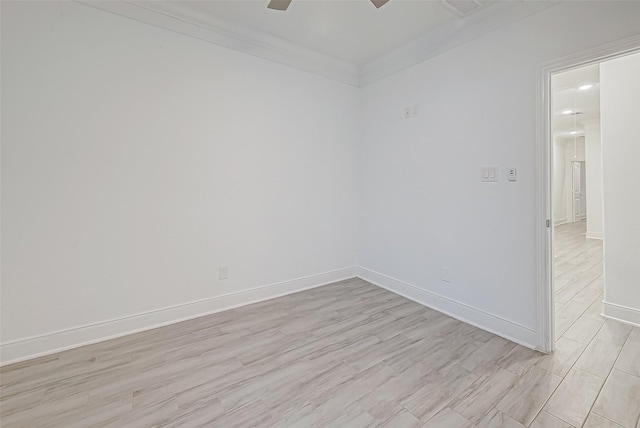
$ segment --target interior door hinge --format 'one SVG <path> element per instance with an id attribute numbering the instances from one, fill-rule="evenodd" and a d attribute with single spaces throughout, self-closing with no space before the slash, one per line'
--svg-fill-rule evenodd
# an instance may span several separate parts
<path id="1" fill-rule="evenodd" d="M 547 219 L 546 222 L 546 227 L 550 227 L 550 219 Z"/>

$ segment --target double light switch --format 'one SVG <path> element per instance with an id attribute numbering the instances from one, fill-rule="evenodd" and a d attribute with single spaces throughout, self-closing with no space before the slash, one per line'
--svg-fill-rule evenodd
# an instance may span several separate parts
<path id="1" fill-rule="evenodd" d="M 481 170 L 481 181 L 486 182 L 497 182 L 499 178 L 499 168 L 497 167 L 482 167 Z"/>
<path id="2" fill-rule="evenodd" d="M 481 167 L 481 182 L 499 182 L 499 167 Z M 507 179 L 510 181 L 517 181 L 517 172 L 516 168 L 508 168 L 508 175 Z"/>

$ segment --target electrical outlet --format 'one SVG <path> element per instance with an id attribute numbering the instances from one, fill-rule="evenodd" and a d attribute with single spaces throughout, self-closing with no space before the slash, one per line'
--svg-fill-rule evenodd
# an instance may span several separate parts
<path id="1" fill-rule="evenodd" d="M 405 108 L 404 117 L 406 119 L 413 118 L 417 117 L 418 112 L 417 111 L 417 105 L 413 105 Z"/>
<path id="2" fill-rule="evenodd" d="M 229 265 L 219 266 L 219 280 L 224 280 L 228 279 L 229 275 Z"/>
<path id="3" fill-rule="evenodd" d="M 443 266 L 441 272 L 441 277 L 442 281 L 451 283 L 451 270 L 449 267 Z"/>

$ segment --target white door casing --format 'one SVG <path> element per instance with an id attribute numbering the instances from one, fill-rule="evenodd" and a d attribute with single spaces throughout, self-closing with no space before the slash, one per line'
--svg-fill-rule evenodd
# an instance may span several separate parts
<path id="1" fill-rule="evenodd" d="M 537 282 L 537 317 L 536 330 L 538 338 L 537 349 L 543 352 L 553 352 L 555 348 L 555 309 L 553 276 L 553 206 L 552 202 L 553 166 L 553 151 L 551 91 L 551 78 L 553 74 L 604 61 L 640 51 L 640 34 L 626 38 L 591 49 L 557 58 L 538 67 L 537 95 L 536 158 L 537 162 L 536 177 L 536 210 Z"/>

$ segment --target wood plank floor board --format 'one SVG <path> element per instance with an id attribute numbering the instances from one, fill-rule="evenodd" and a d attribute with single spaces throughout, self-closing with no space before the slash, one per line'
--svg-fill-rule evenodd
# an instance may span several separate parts
<path id="1" fill-rule="evenodd" d="M 614 368 L 608 378 L 593 407 L 593 412 L 626 428 L 634 428 L 640 419 L 640 378 L 621 371 Z"/>
<path id="2" fill-rule="evenodd" d="M 575 428 L 570 424 L 566 422 L 561 419 L 556 417 L 545 411 L 541 411 L 534 420 L 529 426 L 531 428 Z"/>
<path id="3" fill-rule="evenodd" d="M 454 366 L 441 375 L 437 376 L 402 402 L 402 406 L 423 422 L 427 421 L 447 406 L 453 399 L 464 391 L 479 377 L 472 372 L 460 366 Z"/>
<path id="4" fill-rule="evenodd" d="M 620 323 L 610 319 L 607 319 L 602 327 L 596 336 L 596 337 L 609 342 L 614 345 L 619 346 L 623 346 L 629 338 L 633 328 L 631 325 Z"/>
<path id="5" fill-rule="evenodd" d="M 418 428 L 422 425 L 420 421 L 414 416 L 406 410 L 401 410 L 393 416 L 389 418 L 384 418 L 379 426 L 382 428 Z M 378 421 L 379 419 L 375 419 Z"/>
<path id="6" fill-rule="evenodd" d="M 562 378 L 558 376 L 537 367 L 533 366 L 525 375 L 519 378 L 518 382 L 514 388 L 510 390 L 498 404 L 497 408 L 515 420 L 527 426 L 531 424 L 549 398 L 556 389 L 562 380 Z"/>
<path id="7" fill-rule="evenodd" d="M 596 337 L 587 347 L 574 366 L 605 379 L 609 374 L 620 353 L 622 350 L 622 346 L 618 346 Z"/>
<path id="8" fill-rule="evenodd" d="M 521 428 L 525 427 L 525 426 L 511 418 L 507 415 L 497 409 L 494 409 L 479 422 L 476 426 L 476 428 Z"/>
<path id="9" fill-rule="evenodd" d="M 582 316 L 593 319 L 598 320 L 603 320 L 601 315 L 602 311 L 602 302 L 604 298 L 603 292 L 601 291 L 599 295 L 593 300 L 593 302 L 582 315 Z M 602 284 L 602 290 L 603 290 L 605 284 Z"/>
<path id="10" fill-rule="evenodd" d="M 457 412 L 469 420 L 476 423 L 480 421 L 486 414 L 498 404 L 501 400 L 513 387 L 517 382 L 519 377 L 513 373 L 496 366 L 495 371 L 492 375 L 479 378 L 464 391 L 451 403 L 451 407 Z"/>
<path id="11" fill-rule="evenodd" d="M 602 326 L 604 322 L 601 320 L 596 320 L 582 316 L 580 316 L 563 335 L 566 338 L 585 344 L 589 344 Z"/>
<path id="12" fill-rule="evenodd" d="M 593 412 L 589 416 L 583 427 L 586 428 L 623 428 L 622 426 L 615 423 L 607 419 L 600 416 Z"/>
<path id="13" fill-rule="evenodd" d="M 446 408 L 440 412 L 430 419 L 427 423 L 422 426 L 422 428 L 472 428 L 474 424 L 450 408 Z"/>
<path id="14" fill-rule="evenodd" d="M 615 364 L 615 368 L 622 371 L 640 378 L 640 342 L 629 340 L 627 341 L 622 349 L 618 359 Z"/>
<path id="15" fill-rule="evenodd" d="M 541 353 L 519 345 L 510 352 L 507 355 L 497 362 L 497 365 L 518 375 L 521 376 L 531 368 L 543 355 Z"/>
<path id="16" fill-rule="evenodd" d="M 514 343 L 502 338 L 496 336 L 486 343 L 481 346 L 464 360 L 461 365 L 471 371 L 481 374 L 485 373 L 487 369 L 491 370 L 495 365 L 513 350 L 517 346 Z"/>
<path id="17" fill-rule="evenodd" d="M 598 377 L 580 369 L 572 368 L 547 403 L 544 408 L 548 412 L 554 415 L 576 427 L 581 427 L 588 415 L 604 383 L 604 379 Z"/>
<path id="18" fill-rule="evenodd" d="M 543 355 L 355 278 L 306 291 L 0 368 L 0 424 L 3 428 L 76 427 L 342 427 L 438 428 L 499 427 L 567 428 L 585 426 L 639 428 L 640 382 L 639 372 L 640 329 L 600 317 L 602 294 L 602 242 L 584 238 L 584 223 L 556 227 L 556 290 L 559 296 L 557 352 Z"/>

